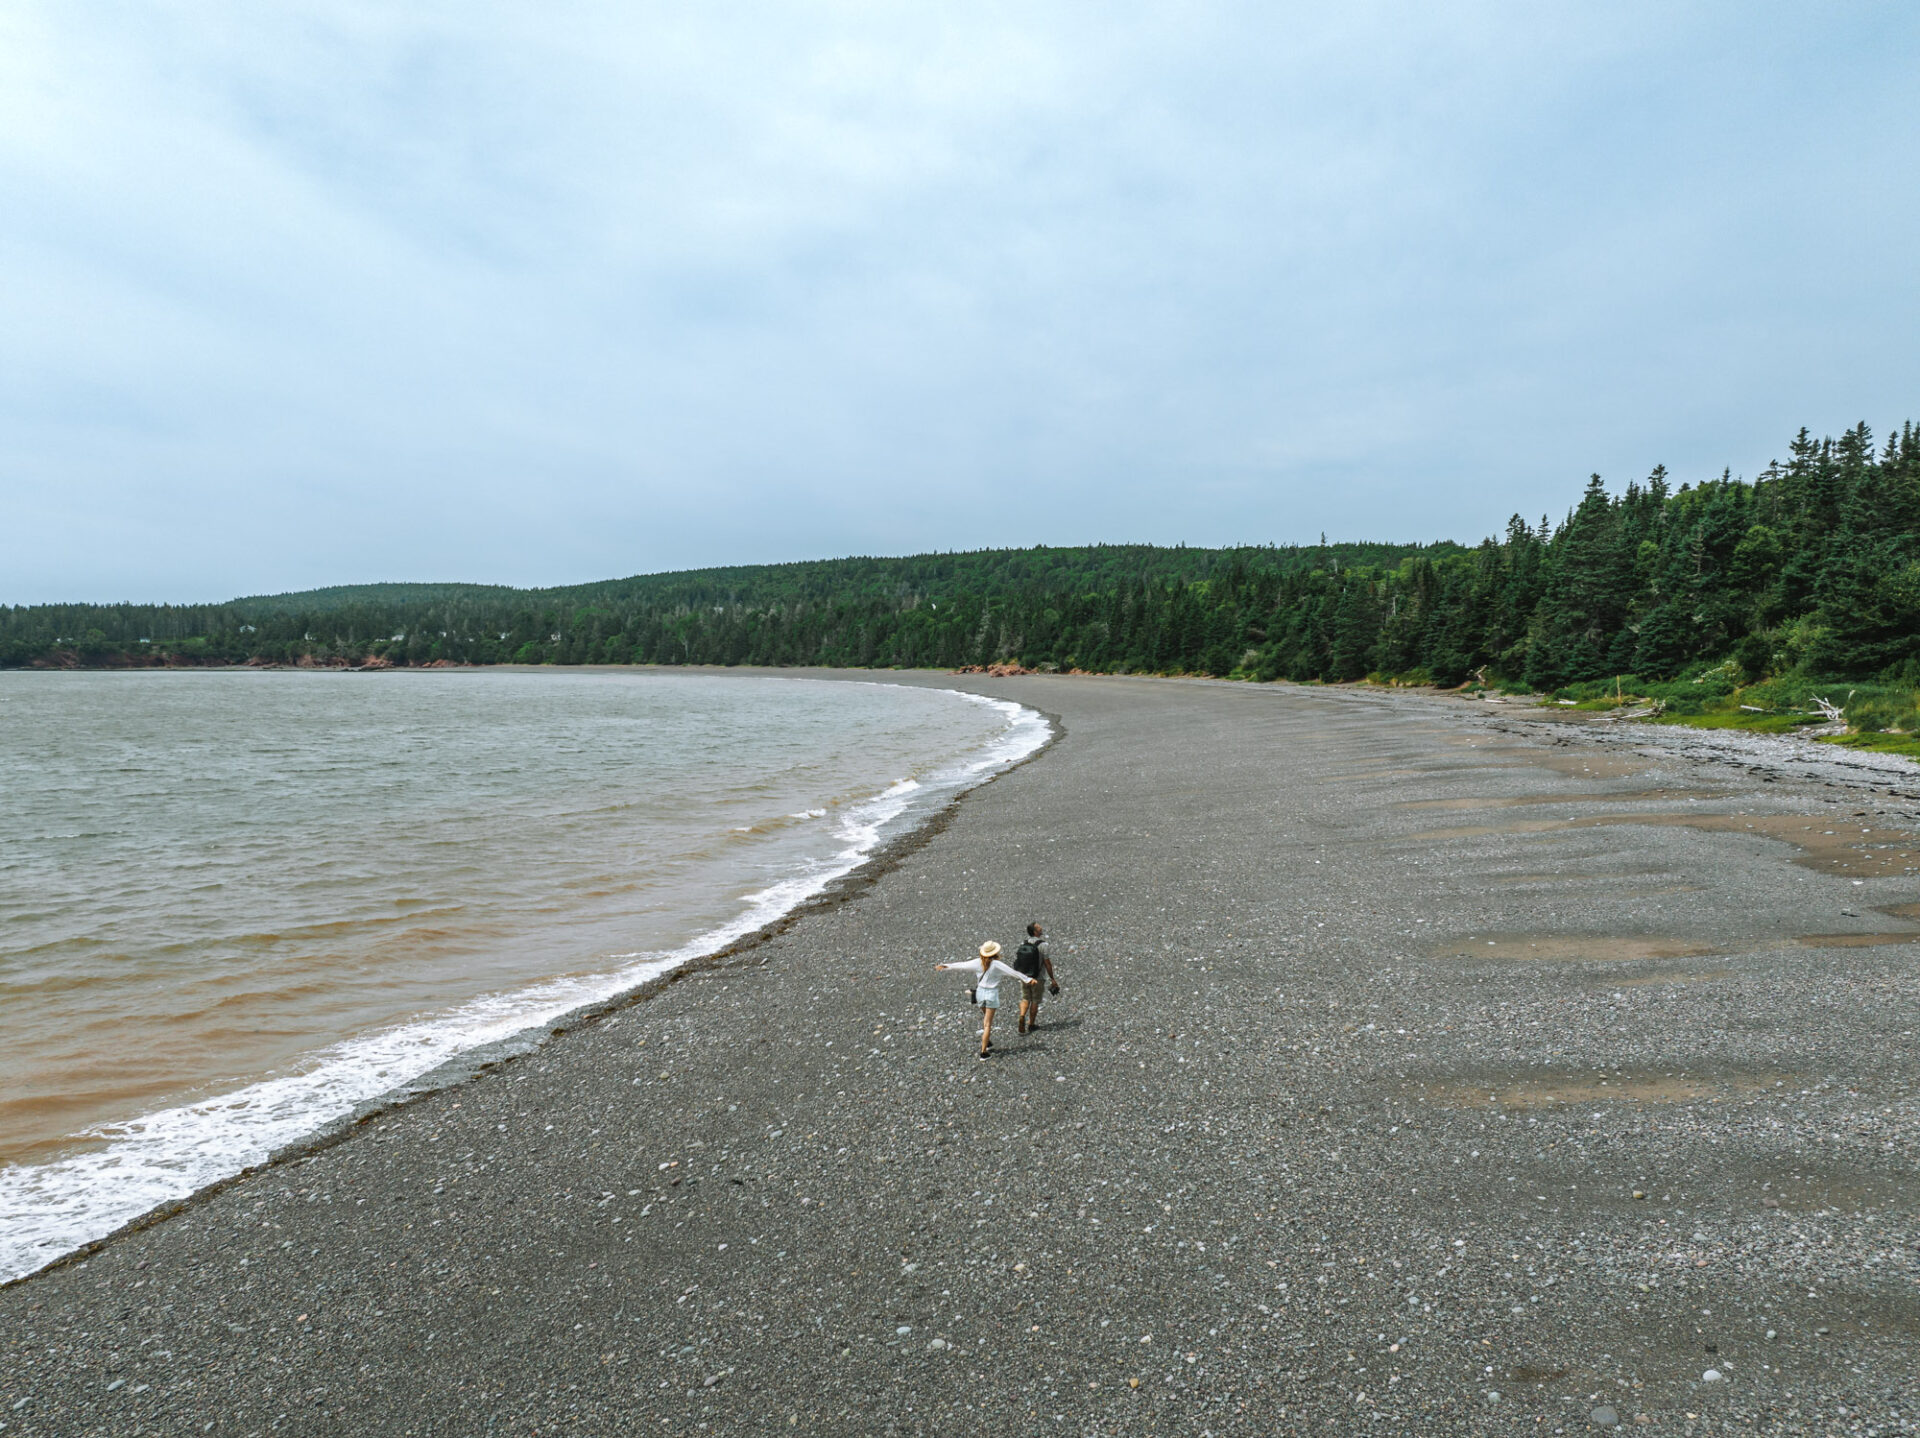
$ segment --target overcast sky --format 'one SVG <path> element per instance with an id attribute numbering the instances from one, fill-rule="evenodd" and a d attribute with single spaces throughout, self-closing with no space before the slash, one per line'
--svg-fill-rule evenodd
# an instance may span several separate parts
<path id="1" fill-rule="evenodd" d="M 0 9 L 0 601 L 215 598 L 344 582 L 415 578 L 542 584 L 715 564 L 1034 543 L 1480 538 L 1515 512 L 1562 515 L 1591 470 L 1619 486 L 1664 461 L 1682 479 L 1759 470 L 1795 432 L 1920 419 L 1920 8 L 1907 4 L 1662 4 L 900 3 L 276 0 L 276 4 L 15 0 Z"/>

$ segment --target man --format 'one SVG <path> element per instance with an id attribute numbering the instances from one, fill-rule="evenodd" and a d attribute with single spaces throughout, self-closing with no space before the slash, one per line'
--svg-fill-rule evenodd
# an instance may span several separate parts
<path id="1" fill-rule="evenodd" d="M 1041 976 L 1044 969 L 1047 985 L 1044 991 L 1057 995 L 1061 991 L 1052 963 L 1045 951 L 1045 938 L 1040 923 L 1034 922 L 1028 925 L 1026 939 L 1017 948 L 1013 967 L 1023 978 L 1019 1015 L 1018 1032 L 1022 1034 L 1030 1033 L 1037 1025 L 1037 1018 L 1043 995 Z"/>

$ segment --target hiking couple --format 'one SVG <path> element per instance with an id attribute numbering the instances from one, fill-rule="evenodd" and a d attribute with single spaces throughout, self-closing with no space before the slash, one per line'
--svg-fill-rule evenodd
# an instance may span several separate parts
<path id="1" fill-rule="evenodd" d="M 992 1030 L 999 1003 L 999 987 L 1002 979 L 1012 979 L 1021 985 L 1018 1015 L 1018 1033 L 1027 1034 L 1037 1026 L 1037 1017 L 1044 991 L 1057 995 L 1061 990 L 1050 957 L 1045 953 L 1045 939 L 1040 923 L 1029 923 L 1025 940 L 1017 947 L 1012 967 L 1000 960 L 1001 945 L 990 940 L 979 948 L 977 961 L 935 965 L 936 970 L 966 970 L 976 976 L 971 999 L 984 1011 L 979 1059 L 987 1060 L 993 1051 Z M 1046 981 L 1044 989 L 1041 976 L 1044 969 Z"/>

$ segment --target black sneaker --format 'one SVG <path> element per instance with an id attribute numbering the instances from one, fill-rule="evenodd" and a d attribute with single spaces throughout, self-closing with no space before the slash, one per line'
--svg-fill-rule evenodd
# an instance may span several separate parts
<path id="1" fill-rule="evenodd" d="M 977 1058 L 983 1061 L 986 1060 L 990 1057 L 990 1050 L 983 1050 L 978 1053 Z"/>

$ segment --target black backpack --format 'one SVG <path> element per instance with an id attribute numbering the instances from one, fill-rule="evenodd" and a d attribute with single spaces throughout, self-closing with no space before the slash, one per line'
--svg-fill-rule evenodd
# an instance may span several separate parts
<path id="1" fill-rule="evenodd" d="M 1027 939 L 1018 946 L 1015 956 L 1016 964 L 1023 972 L 1038 976 L 1041 967 L 1040 962 L 1041 952 L 1038 944 L 1031 939 Z"/>

